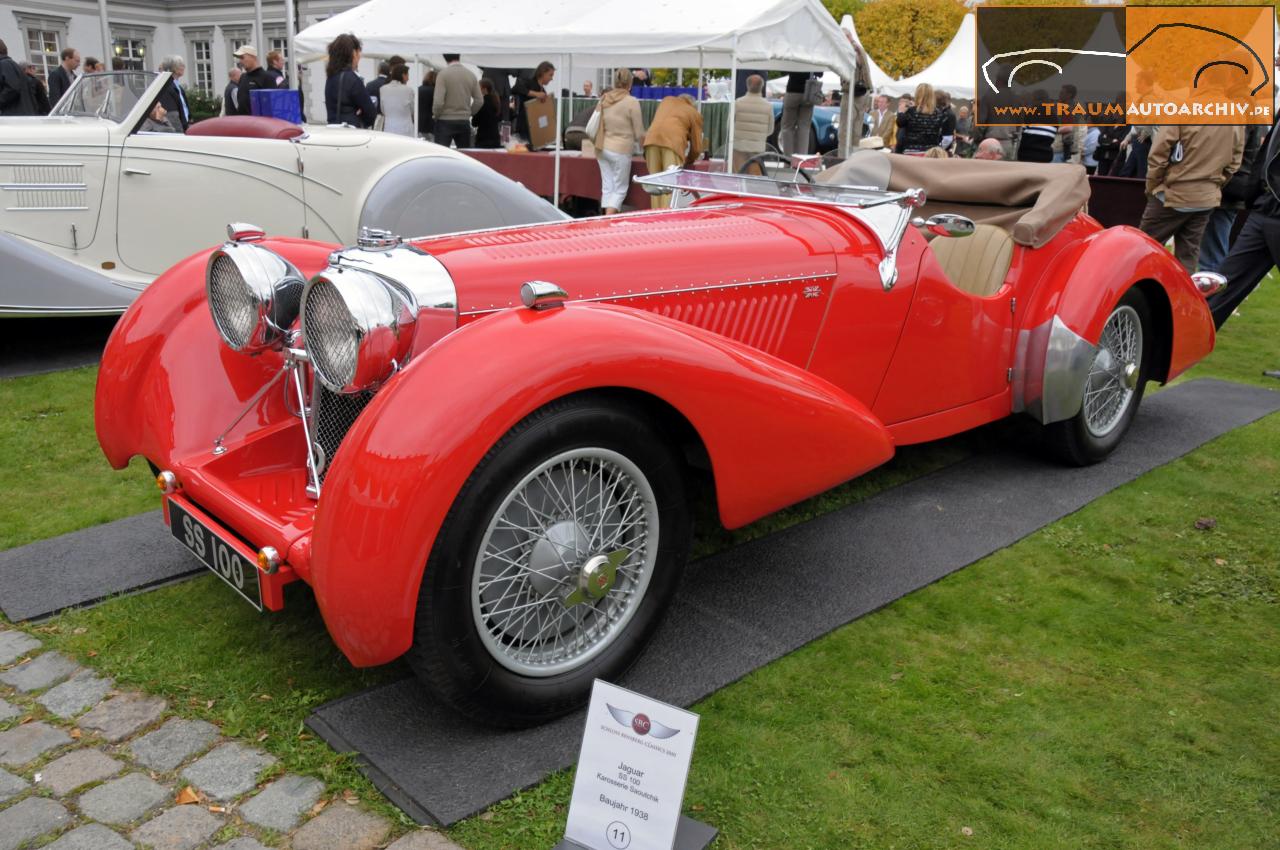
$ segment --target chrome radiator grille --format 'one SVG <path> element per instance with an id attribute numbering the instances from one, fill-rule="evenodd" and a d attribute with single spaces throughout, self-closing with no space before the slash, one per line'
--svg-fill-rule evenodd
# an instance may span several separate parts
<path id="1" fill-rule="evenodd" d="M 312 430 L 319 480 L 323 484 L 329 465 L 341 442 L 360 414 L 374 396 L 373 391 L 346 395 L 340 395 L 330 391 L 317 382 L 315 385 L 312 416 Z"/>

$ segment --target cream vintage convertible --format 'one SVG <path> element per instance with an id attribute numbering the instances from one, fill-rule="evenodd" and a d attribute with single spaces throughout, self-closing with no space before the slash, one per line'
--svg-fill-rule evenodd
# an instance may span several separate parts
<path id="1" fill-rule="evenodd" d="M 348 244 L 366 227 L 415 236 L 561 219 L 565 215 L 529 191 L 458 152 L 415 139 L 346 127 L 304 127 L 270 118 L 241 116 L 211 119 L 191 125 L 187 133 L 157 132 L 147 116 L 170 77 L 167 73 L 117 72 L 82 76 L 47 118 L 0 118 L 0 316 L 120 314 L 152 279 L 181 259 L 202 249 L 232 221 L 252 220 L 268 234 Z"/>

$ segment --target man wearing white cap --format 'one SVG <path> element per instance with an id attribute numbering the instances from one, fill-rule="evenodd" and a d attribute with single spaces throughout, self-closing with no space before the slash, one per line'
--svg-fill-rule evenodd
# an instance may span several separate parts
<path id="1" fill-rule="evenodd" d="M 276 86 L 273 78 L 260 63 L 256 48 L 252 45 L 243 45 L 232 54 L 237 58 L 243 70 L 238 84 L 237 103 L 237 115 L 252 115 L 250 91 L 257 89 L 273 90 Z"/>

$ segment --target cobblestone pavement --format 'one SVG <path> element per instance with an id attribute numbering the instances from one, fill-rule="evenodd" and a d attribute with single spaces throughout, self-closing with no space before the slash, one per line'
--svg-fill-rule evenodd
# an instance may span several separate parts
<path id="1" fill-rule="evenodd" d="M 19 630 L 0 630 L 0 850 L 39 847 L 43 850 L 198 850 L 262 850 L 266 847 L 312 850 L 460 850 L 441 833 L 430 830 L 411 832 L 390 843 L 393 823 L 343 799 L 325 800 L 323 783 L 313 778 L 281 773 L 276 757 L 245 743 L 224 738 L 212 723 L 175 716 L 162 698 L 114 689 L 114 683 L 55 651 L 43 650 L 41 642 Z"/>

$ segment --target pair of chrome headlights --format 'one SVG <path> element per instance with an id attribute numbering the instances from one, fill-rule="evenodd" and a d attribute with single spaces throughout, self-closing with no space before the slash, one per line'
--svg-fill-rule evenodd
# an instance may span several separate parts
<path id="1" fill-rule="evenodd" d="M 246 240 L 227 242 L 211 254 L 206 271 L 206 294 L 212 317 L 222 339 L 231 349 L 251 354 L 289 344 L 291 328 L 301 315 L 301 338 L 319 382 L 335 393 L 352 394 L 376 388 L 400 369 L 412 352 L 419 312 L 412 292 L 397 283 L 368 271 L 333 264 L 307 282 L 298 269 L 271 250 Z"/>

